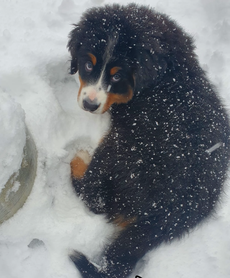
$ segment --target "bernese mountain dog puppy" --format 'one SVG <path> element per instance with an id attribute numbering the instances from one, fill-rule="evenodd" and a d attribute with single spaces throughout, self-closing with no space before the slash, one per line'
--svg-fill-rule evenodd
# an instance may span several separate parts
<path id="1" fill-rule="evenodd" d="M 93 212 L 106 214 L 109 222 L 113 223 L 119 228 L 116 237 L 105 248 L 97 267 L 82 254 L 77 251 L 70 256 L 84 278 L 112 278 L 127 277 L 132 271 L 137 263 L 146 253 L 164 242 L 169 242 L 193 228 L 213 212 L 226 177 L 230 151 L 229 144 L 230 132 L 228 116 L 217 94 L 198 63 L 192 39 L 174 21 L 150 8 L 133 4 L 122 6 L 116 4 L 87 10 L 71 32 L 68 47 L 71 54 L 71 74 L 79 73 L 80 87 L 77 100 L 81 108 L 94 114 L 111 113 L 111 127 L 109 133 L 102 139 L 92 158 L 86 151 L 80 151 L 71 163 L 73 185 L 78 195 Z"/>

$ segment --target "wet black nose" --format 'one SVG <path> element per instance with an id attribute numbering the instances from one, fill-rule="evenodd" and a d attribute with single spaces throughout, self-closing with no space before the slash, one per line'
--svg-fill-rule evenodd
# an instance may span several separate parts
<path id="1" fill-rule="evenodd" d="M 92 112 L 97 110 L 100 104 L 96 104 L 95 102 L 90 100 L 91 99 L 84 99 L 83 102 L 83 106 L 86 111 L 88 111 Z"/>

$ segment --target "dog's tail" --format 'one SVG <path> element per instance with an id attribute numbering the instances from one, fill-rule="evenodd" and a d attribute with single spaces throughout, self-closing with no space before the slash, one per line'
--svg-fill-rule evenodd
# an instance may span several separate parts
<path id="1" fill-rule="evenodd" d="M 104 278 L 106 277 L 104 273 L 100 272 L 99 268 L 98 268 L 85 257 L 82 253 L 76 251 L 72 251 L 74 252 L 70 255 L 70 258 L 76 266 L 80 272 L 83 278 Z"/>
<path id="2" fill-rule="evenodd" d="M 157 237 L 153 236 L 157 233 L 152 226 L 149 221 L 142 221 L 145 223 L 138 223 L 132 224 L 128 227 L 121 231 L 119 235 L 111 244 L 107 246 L 102 256 L 100 263 L 100 267 L 95 266 L 95 264 L 91 263 L 83 254 L 75 251 L 70 257 L 80 272 L 83 278 L 124 278 L 129 276 L 135 267 L 136 263 L 150 250 L 158 245 L 162 240 L 161 236 Z"/>

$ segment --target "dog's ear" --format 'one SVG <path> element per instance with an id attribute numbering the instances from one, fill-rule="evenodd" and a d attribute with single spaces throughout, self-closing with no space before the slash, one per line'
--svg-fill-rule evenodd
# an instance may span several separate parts
<path id="1" fill-rule="evenodd" d="M 166 54 L 163 43 L 161 41 L 160 35 L 156 36 L 153 36 L 147 39 L 146 41 L 143 37 L 143 41 L 137 45 L 136 51 L 137 63 L 136 77 L 140 81 L 139 84 L 145 84 L 145 86 L 149 86 L 161 79 L 164 74 L 167 67 Z"/>
<path id="2" fill-rule="evenodd" d="M 72 58 L 71 63 L 70 69 L 70 73 L 71 75 L 75 74 L 78 70 L 78 62 L 76 58 Z"/>
<path id="3" fill-rule="evenodd" d="M 71 58 L 70 74 L 74 74 L 78 71 L 78 67 L 77 52 L 78 51 L 80 47 L 79 38 L 79 29 L 77 25 L 73 25 L 76 27 L 70 32 L 69 37 L 69 41 L 67 47 L 71 55 L 72 59 Z"/>
<path id="4" fill-rule="evenodd" d="M 167 64 L 164 53 L 155 53 L 151 50 L 145 49 L 138 55 L 138 66 L 136 72 L 136 78 L 138 78 L 139 82 L 139 84 L 145 84 L 145 86 L 151 85 L 152 84 L 156 82 L 161 79 L 167 67 Z"/>

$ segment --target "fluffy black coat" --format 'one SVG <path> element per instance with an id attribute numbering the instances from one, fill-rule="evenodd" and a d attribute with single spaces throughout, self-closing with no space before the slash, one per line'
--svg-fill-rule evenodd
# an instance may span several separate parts
<path id="1" fill-rule="evenodd" d="M 113 53 L 114 59 L 125 61 L 134 76 L 133 90 L 134 94 L 132 100 L 125 104 L 113 105 L 110 110 L 112 117 L 112 127 L 110 132 L 96 151 L 87 171 L 81 180 L 72 179 L 77 193 L 94 213 L 105 213 L 110 221 L 116 223 L 117 219 L 122 219 L 128 223 L 113 242 L 105 248 L 101 262 L 102 268 L 98 269 L 91 264 L 85 256 L 76 252 L 71 258 L 84 278 L 126 277 L 131 273 L 137 262 L 141 258 L 149 251 L 163 242 L 167 242 L 179 237 L 205 219 L 213 210 L 218 200 L 226 175 L 229 159 L 229 124 L 226 112 L 217 94 L 207 79 L 197 60 L 192 39 L 173 21 L 166 16 L 146 7 L 132 4 L 127 6 L 114 5 L 91 9 L 86 12 L 70 34 L 69 49 L 72 55 L 71 72 L 75 73 L 79 69 L 78 52 L 94 50 L 102 56 L 109 37 L 113 34 L 119 34 Z"/>

